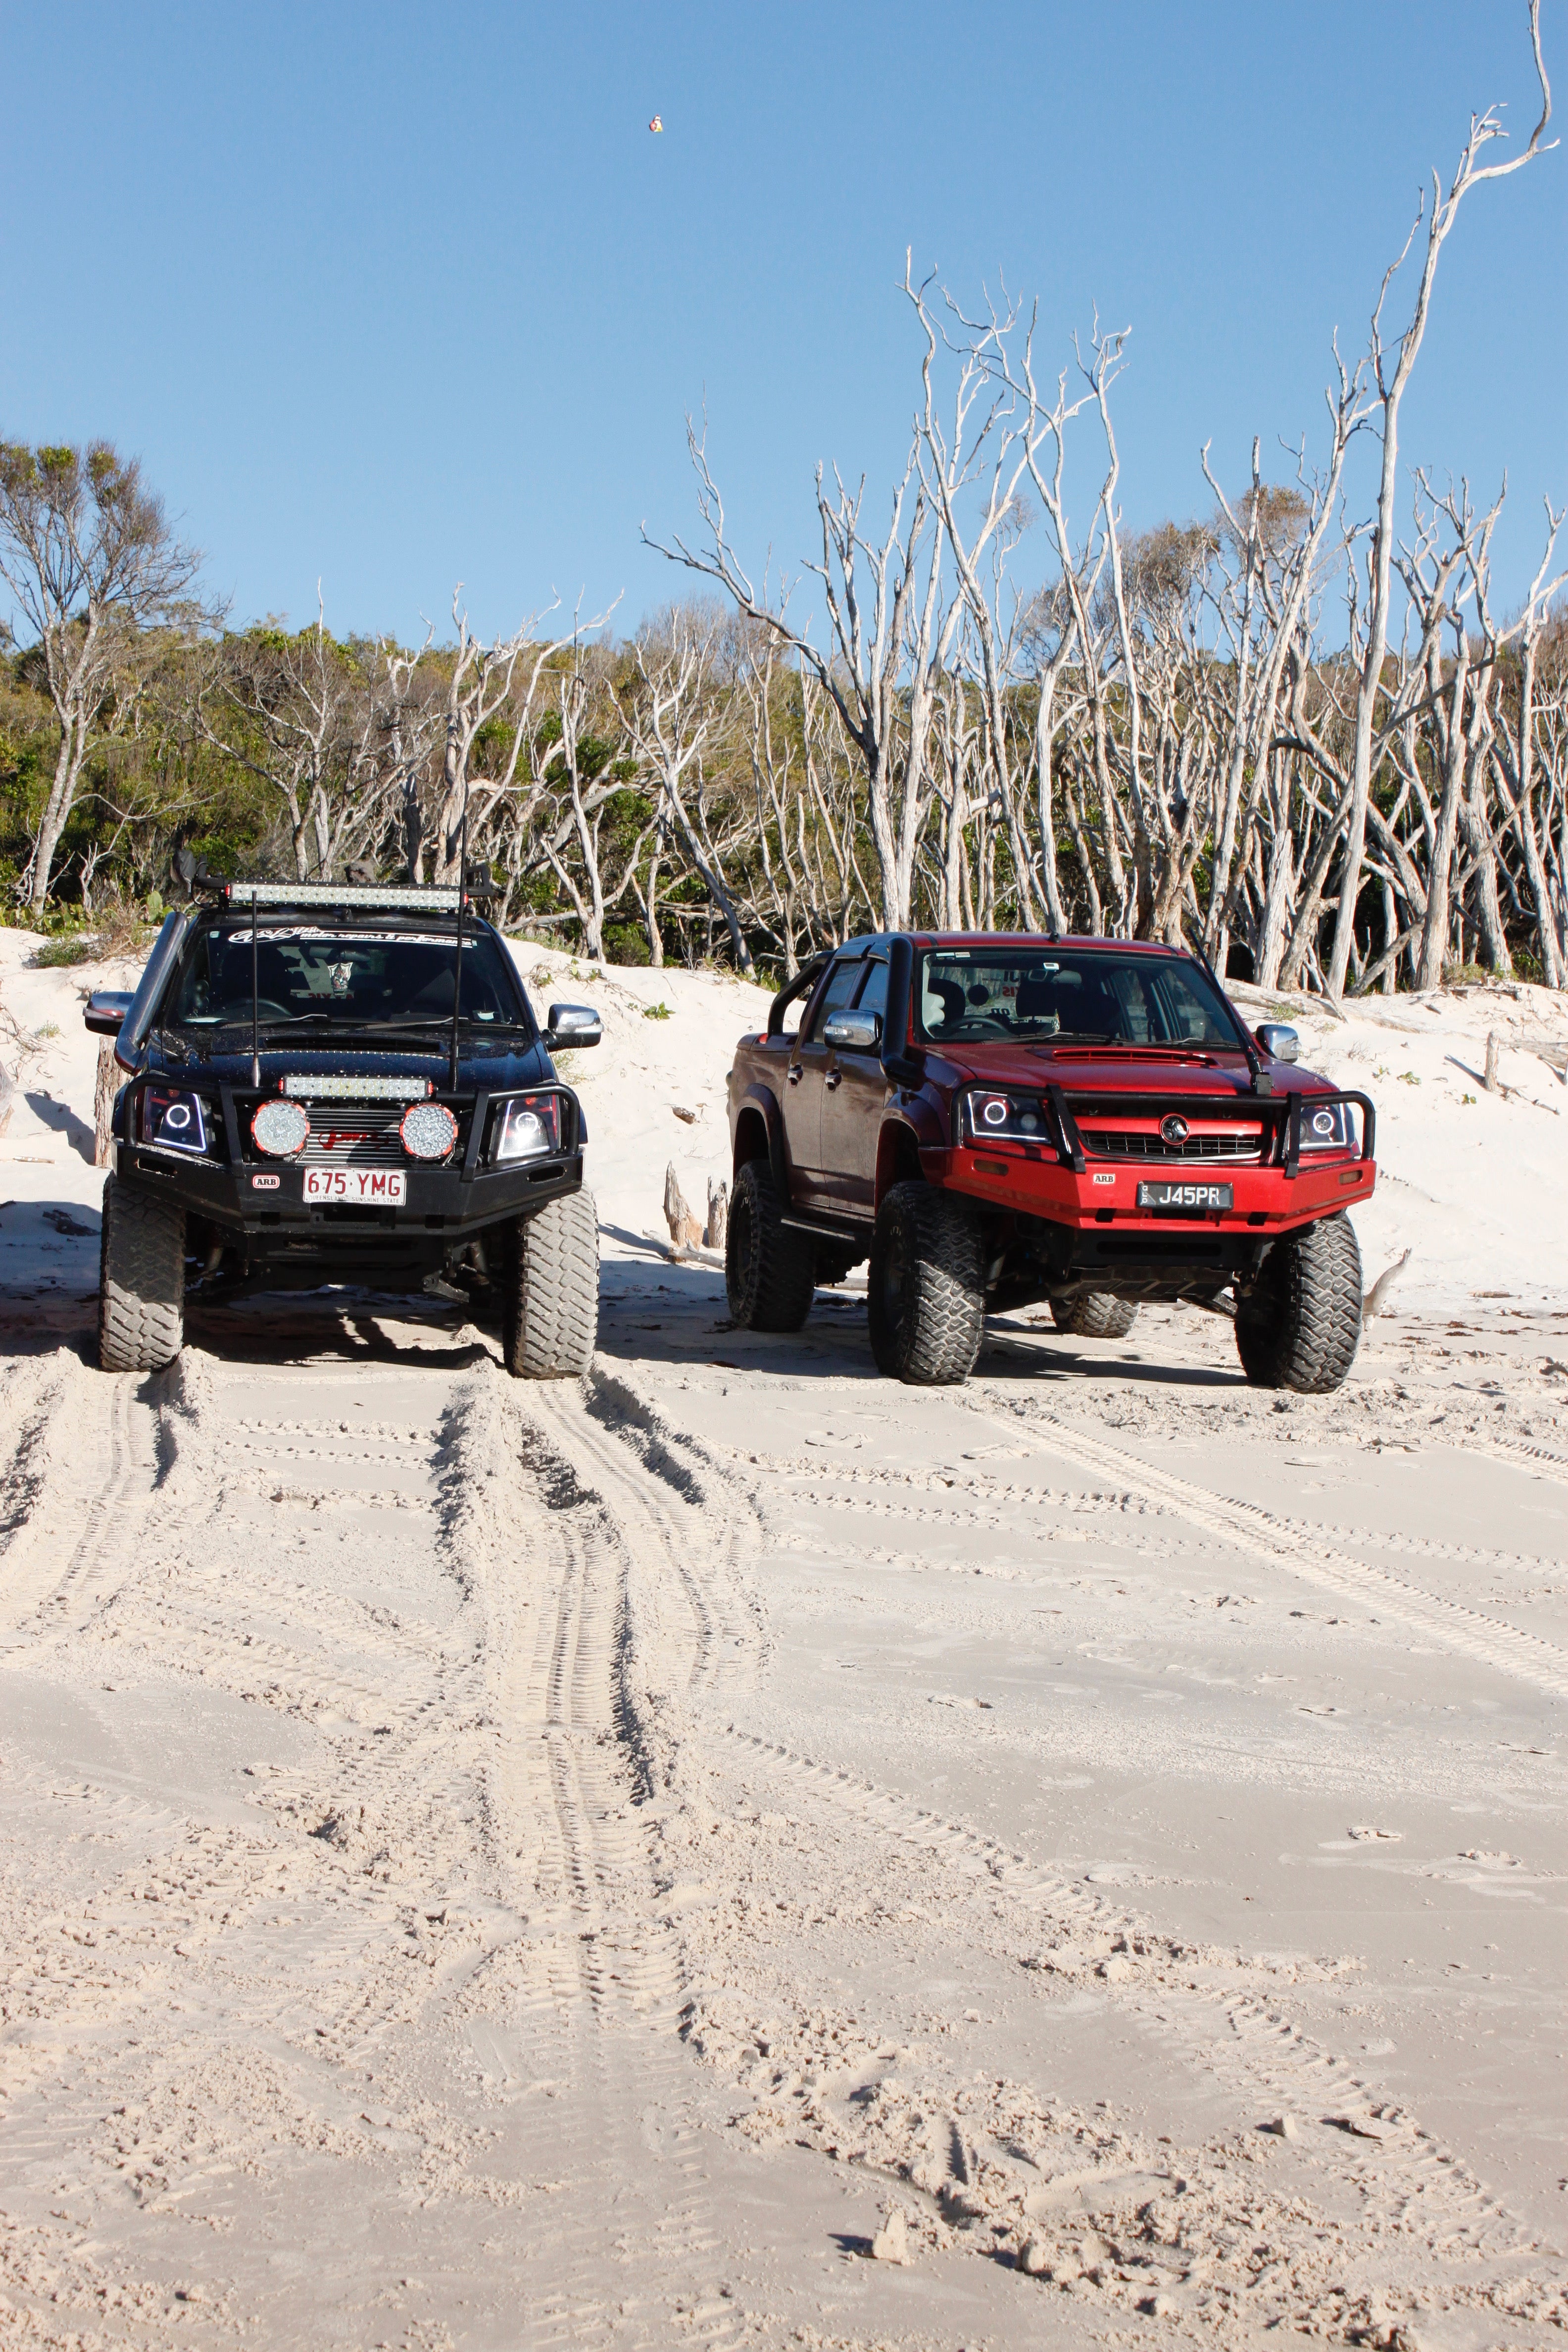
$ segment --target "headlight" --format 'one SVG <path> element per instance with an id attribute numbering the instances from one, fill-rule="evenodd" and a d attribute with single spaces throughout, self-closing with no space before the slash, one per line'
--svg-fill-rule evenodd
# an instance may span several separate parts
<path id="1" fill-rule="evenodd" d="M 205 1108 L 201 1097 L 193 1092 L 151 1084 L 142 1091 L 140 1102 L 140 1139 L 144 1143 L 204 1156 L 208 1150 Z"/>
<path id="2" fill-rule="evenodd" d="M 268 1157 L 291 1157 L 300 1152 L 311 1130 L 309 1116 L 300 1103 L 274 1097 L 260 1103 L 251 1120 L 251 1134 L 258 1150 Z"/>
<path id="3" fill-rule="evenodd" d="M 511 1097 L 497 1108 L 492 1130 L 490 1159 L 493 1165 L 540 1156 L 559 1150 L 561 1136 L 560 1097 L 552 1091 Z"/>
<path id="4" fill-rule="evenodd" d="M 1358 1115 L 1354 1106 L 1344 1102 L 1314 1108 L 1310 1098 L 1303 1102 L 1300 1116 L 1300 1139 L 1302 1151 L 1360 1150 L 1360 1130 Z"/>
<path id="5" fill-rule="evenodd" d="M 405 1151 L 413 1158 L 433 1162 L 447 1158 L 456 1144 L 458 1131 L 457 1119 L 446 1106 L 426 1101 L 410 1106 L 400 1124 L 399 1134 Z"/>
<path id="6" fill-rule="evenodd" d="M 966 1141 L 980 1143 L 1007 1141 L 1050 1141 L 1052 1130 L 1046 1108 L 1038 1097 L 975 1088 L 961 1097 L 962 1134 Z"/>

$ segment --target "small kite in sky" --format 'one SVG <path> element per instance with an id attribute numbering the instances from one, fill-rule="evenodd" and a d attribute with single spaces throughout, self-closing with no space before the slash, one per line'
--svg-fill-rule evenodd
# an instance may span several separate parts
<path id="1" fill-rule="evenodd" d="M 655 133 L 661 133 L 664 128 L 661 116 L 656 113 L 651 119 L 648 124 L 649 131 Z"/>

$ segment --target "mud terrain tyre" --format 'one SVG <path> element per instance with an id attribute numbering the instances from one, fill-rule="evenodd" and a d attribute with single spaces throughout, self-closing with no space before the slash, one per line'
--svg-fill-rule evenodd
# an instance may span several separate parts
<path id="1" fill-rule="evenodd" d="M 186 1220 L 179 1205 L 132 1187 L 112 1173 L 105 1181 L 102 1202 L 99 1319 L 99 1363 L 108 1372 L 159 1370 L 174 1361 L 183 1348 Z"/>
<path id="2" fill-rule="evenodd" d="M 1362 1267 L 1355 1234 L 1347 1217 L 1341 1212 L 1283 1239 L 1274 1246 L 1250 1295 L 1237 1297 L 1236 1332 L 1238 1353 L 1248 1381 L 1256 1385 L 1321 1395 L 1340 1387 L 1356 1354 L 1362 1326 Z"/>
<path id="3" fill-rule="evenodd" d="M 1068 1299 L 1051 1301 L 1051 1314 L 1058 1332 L 1082 1338 L 1120 1339 L 1129 1334 L 1138 1315 L 1138 1302 L 1121 1299 L 1110 1294 L 1089 1293 Z"/>
<path id="4" fill-rule="evenodd" d="M 770 1166 L 764 1160 L 744 1162 L 736 1177 L 729 1211 L 726 1244 L 726 1291 L 731 1316 L 736 1327 L 767 1332 L 792 1332 L 801 1329 L 810 1311 L 816 1281 L 816 1245 L 810 1236 L 786 1228 Z"/>
<path id="5" fill-rule="evenodd" d="M 596 1340 L 599 1284 L 598 1228 L 593 1193 L 581 1190 L 549 1202 L 536 1215 L 521 1223 L 503 1295 L 503 1347 L 506 1370 L 515 1377 L 538 1380 L 582 1378 L 590 1368 Z"/>
<path id="6" fill-rule="evenodd" d="M 974 1364 L 982 1339 L 984 1312 L 984 1269 L 982 1230 L 964 1202 L 917 1181 L 896 1184 L 885 1196 L 877 1218 L 868 1274 L 868 1318 L 873 1354 L 881 1372 L 915 1385 L 962 1383 Z"/>

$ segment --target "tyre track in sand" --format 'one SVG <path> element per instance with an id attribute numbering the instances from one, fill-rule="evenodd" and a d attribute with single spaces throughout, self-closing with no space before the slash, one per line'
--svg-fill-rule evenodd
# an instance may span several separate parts
<path id="1" fill-rule="evenodd" d="M 1310 2137 L 1278 2164 L 1328 2168 L 1362 2202 L 1297 2274 L 1191 2318 L 1206 2341 L 1269 2316 L 1334 2318 L 1328 2273 L 1390 2231 L 1476 2269 L 1517 2243 L 1510 2219 L 1464 2165 L 1295 2021 L 1289 1970 L 1167 1937 L 1138 1913 L 824 1758 L 759 1736 L 745 1711 L 773 1657 L 759 1580 L 766 1486 L 800 1461 L 730 1462 L 620 1371 L 600 1365 L 582 1390 L 511 1383 L 489 1361 L 438 1370 L 216 1367 L 195 1350 L 156 1394 L 81 1375 L 109 1434 L 104 1477 L 85 1494 L 56 1452 L 36 1510 L 61 1564 L 43 1590 L 36 1549 L 4 1597 L 21 1611 L 27 1654 L 79 1666 L 106 1654 L 191 1678 L 301 1736 L 296 1760 L 256 1767 L 248 1829 L 167 1817 L 170 1853 L 32 1923 L 30 2055 L 64 2070 L 70 2037 L 90 2031 L 95 2078 L 26 2105 L 16 2143 L 41 2169 L 58 2153 L 135 2182 L 146 2228 L 236 2170 L 262 2184 L 290 2161 L 334 2162 L 334 2200 L 399 2220 L 379 2249 L 388 2341 L 446 2341 L 409 2298 L 455 2210 L 483 2207 L 521 2345 L 725 2347 L 768 2327 L 719 2291 L 734 2244 L 697 2054 L 750 2089 L 769 1992 L 752 1894 L 778 1914 L 822 1884 L 905 1887 L 1019 1985 L 1024 2001 L 1089 1999 L 1225 2084 L 1238 2117 L 1298 2114 Z M 863 2107 L 831 2097 L 835 1958 L 805 1942 L 795 2018 L 775 2045 L 804 2087 L 780 2095 L 805 2146 L 853 2150 L 961 2244 L 1005 2254 L 1025 2218 L 1054 2230 L 1032 2170 L 1010 2155 L 1005 2098 L 934 2070 L 907 2095 L 879 2075 Z M 1160 2151 L 1106 2128 L 1084 2177 L 1158 2284 L 1159 2228 L 1140 2213 L 1177 2194 L 1177 2154 L 1196 2185 L 1184 2224 L 1226 2279 L 1259 2233 L 1318 2226 L 1258 2191 L 1258 2164 L 1241 2143 Z M 821 1466 L 822 1496 L 973 1527 L 1040 1491 L 988 1478 Z M 1109 1493 L 1051 1499 L 1082 1527 L 1184 1522 L 1209 1534 L 1247 1508 L 1161 1478 L 1105 1445 Z M 211 2241 L 231 2320 L 304 2346 L 327 2342 L 367 2279 L 327 2266 L 319 2319 L 279 2313 L 276 2281 L 232 2283 L 221 2232 Z M 740 1842 L 712 1911 L 685 1908 L 704 1798 Z M 845 1903 L 842 1948 L 876 1967 L 880 1933 Z M 750 1810 L 767 1783 L 804 1827 L 777 1832 Z M 290 2222 L 300 2243 L 331 2242 L 320 2196 Z M 728 2039 L 712 2017 L 715 1972 L 748 2024 Z M 70 1801 L 105 1822 L 124 1794 L 85 1783 Z M 1074 1431 L 1029 1429 L 1069 1461 L 1088 1457 Z M 950 2117 L 940 2163 L 914 2100 Z M 1246 1519 L 1252 1551 L 1278 1559 L 1282 1538 Z M 26 1423 L 14 1465 L 18 1496 L 33 1477 Z M 902 2031 L 891 1991 L 871 2000 Z"/>
<path id="2" fill-rule="evenodd" d="M 38 1503 L 54 1533 L 79 1520 L 68 1559 L 31 1602 L 15 1659 L 121 1680 L 168 1673 L 308 1736 L 298 1760 L 255 1767 L 247 1828 L 140 1804 L 153 1846 L 76 1901 L 18 1919 L 0 1940 L 17 2031 L 5 2066 L 13 2165 L 64 2181 L 134 2180 L 142 2218 L 105 2258 L 113 2293 L 142 2308 L 159 2212 L 192 2209 L 241 2166 L 266 2196 L 287 2196 L 291 2166 L 332 2157 L 339 2187 L 283 2224 L 322 2271 L 321 2322 L 280 2315 L 249 2228 L 216 2239 L 207 2297 L 282 2341 L 326 2342 L 337 2296 L 359 2307 L 375 2276 L 342 2271 L 329 2212 L 390 2198 L 392 2214 L 452 2200 L 539 2210 L 504 2242 L 521 2343 L 640 2347 L 682 2338 L 722 2349 L 741 2326 L 734 2305 L 710 2289 L 726 2247 L 688 2105 L 700 2081 L 675 2031 L 683 1987 L 679 1927 L 659 1914 L 648 1857 L 649 1715 L 664 1693 L 734 1676 L 755 1654 L 756 1612 L 734 1616 L 659 1475 L 649 1425 L 624 1444 L 612 1425 L 638 1412 L 630 1396 L 521 1390 L 488 1364 L 433 1381 L 386 1367 L 231 1367 L 191 1350 L 153 1413 L 131 1382 L 82 1379 L 81 1429 L 101 1413 L 109 1466 L 83 1517 L 57 1453 Z M 85 2316 L 102 2285 L 60 2221 L 42 2217 L 8 2293 L 43 2273 Z M 125 1814 L 125 1792 L 88 1779 L 39 1799 L 69 1805 L 90 1839 Z M 416 1421 L 331 1428 L 334 1404 L 418 1398 Z M 654 1683 L 632 1687 L 628 1581 L 637 1577 Z M 397 2227 L 384 2228 L 378 2263 L 415 2270 Z M 502 2154 L 482 2052 L 500 2056 Z M 552 2090 L 536 2133 L 530 2088 Z M 95 2064 L 77 2080 L 84 2035 Z M 322 1419 L 299 1417 L 313 1391 Z"/>
<path id="3" fill-rule="evenodd" d="M 1504 2257 L 1525 2245 L 1525 2235 L 1504 2204 L 1455 2152 L 1393 2103 L 1375 2074 L 1329 2050 L 1286 2012 L 1289 1986 L 1333 1974 L 1319 1965 L 1252 1960 L 1241 1951 L 1186 1942 L 1162 1933 L 1157 1921 L 1066 1879 L 968 1823 L 946 1817 L 822 1758 L 801 1754 L 731 1722 L 726 1738 L 826 1822 L 863 1825 L 879 1848 L 892 1838 L 919 1856 L 923 1866 L 952 1880 L 954 1901 L 980 1893 L 993 1918 L 1006 1921 L 1000 1948 L 1044 1986 L 1066 1993 L 1084 1988 L 1179 2053 L 1184 2062 L 1227 2086 L 1238 2114 L 1250 2125 L 1284 2112 L 1309 2125 L 1333 2112 L 1356 2118 L 1368 2167 L 1354 2176 L 1374 2220 L 1418 2229 L 1432 2250 L 1448 2255 Z M 1170 2160 L 1203 2162 L 1201 2151 L 1187 2149 Z"/>
<path id="4" fill-rule="evenodd" d="M 0 1568 L 0 1623 L 17 1637 L 57 1644 L 79 1634 L 127 1577 L 164 1465 L 162 1427 L 165 1380 L 132 1374 L 110 1378 L 87 1371 L 74 1357 L 66 1356 L 23 1423 L 5 1483 L 12 1493 Z M 91 1467 L 108 1457 L 100 1480 L 91 1482 Z M 62 1549 L 67 1553 L 62 1567 L 52 1566 Z"/>
<path id="5" fill-rule="evenodd" d="M 695 2129 L 684 2116 L 690 2065 L 674 2032 L 685 1990 L 679 1930 L 656 1902 L 644 1809 L 653 1795 L 657 1739 L 650 1718 L 676 1693 L 742 1670 L 747 1612 L 735 1619 L 700 1546 L 694 1550 L 668 1483 L 684 1476 L 635 1397 L 612 1379 L 592 1375 L 585 1393 L 542 1385 L 502 1395 L 500 1411 L 521 1427 L 521 1455 L 546 1505 L 544 1539 L 555 1599 L 541 1614 L 531 1649 L 514 1644 L 497 1702 L 508 1735 L 496 1805 L 533 1891 L 521 2006 L 534 2054 L 570 2088 L 552 2157 L 552 2231 L 531 2289 L 527 2343 L 537 2347 L 667 2343 L 673 2309 L 686 2339 L 721 2348 L 740 2339 L 742 2316 L 716 2290 L 725 2247 Z M 658 2142 L 658 2179 L 649 2181 L 649 2133 Z M 614 2216 L 614 2260 L 605 2244 Z"/>
<path id="6" fill-rule="evenodd" d="M 1170 1511 L 1264 1566 L 1286 1570 L 1344 1600 L 1369 1601 L 1441 1646 L 1555 1697 L 1568 1697 L 1568 1651 L 1547 1638 L 1488 1614 L 1466 1602 L 1436 1594 L 1368 1560 L 1326 1559 L 1318 1532 L 1260 1507 L 1158 1469 L 1029 1401 L 1017 1401 L 979 1381 L 956 1396 L 965 1409 L 1012 1430 L 1024 1425 L 1057 1457 L 1081 1461 L 1087 1471 L 1124 1482 L 1150 1508 Z"/>
<path id="7" fill-rule="evenodd" d="M 1357 2307 L 1336 2279 L 1376 2277 L 1381 2242 L 1397 2241 L 1406 2273 L 1441 2263 L 1443 2293 L 1514 2315 L 1543 2309 L 1552 2292 L 1518 2219 L 1453 2148 L 1394 2102 L 1364 2061 L 1343 2057 L 1303 2028 L 1290 1986 L 1334 1975 L 1337 1965 L 1261 1961 L 1165 1937 L 1149 1917 L 1061 1877 L 966 1823 L 921 1806 L 816 1752 L 804 1753 L 706 1704 L 698 1710 L 698 1746 L 719 1735 L 736 1758 L 731 1777 L 763 1804 L 786 1804 L 787 1815 L 757 1815 L 759 1845 L 775 1818 L 803 1822 L 797 1855 L 840 1856 L 847 1884 L 878 1887 L 894 1916 L 900 1891 L 966 1920 L 966 1934 L 1021 1969 L 1042 1993 L 1091 1998 L 1170 2050 L 1181 2067 L 1223 2087 L 1242 2130 L 1237 2142 L 1163 2151 L 1110 2134 L 1081 2186 L 1084 2196 L 1099 2186 L 1121 2231 L 1157 2263 L 1159 2230 L 1136 2205 L 1179 2171 L 1202 2188 L 1202 2205 L 1183 2206 L 1184 2252 L 1226 2269 L 1253 2238 L 1295 2234 L 1306 2252 L 1263 2281 L 1240 2281 L 1201 2333 L 1286 2323 L 1354 2334 Z M 744 1942 L 721 1939 L 693 1960 L 706 1985 L 687 2029 L 700 2052 L 753 2095 L 778 2132 L 905 2183 L 942 2218 L 993 2227 L 1003 2251 L 1029 2225 L 1051 2225 L 1010 2149 L 1018 2136 L 994 2117 L 984 2157 L 932 2166 L 929 2125 L 937 2085 L 907 2081 L 907 2047 L 885 2086 L 878 2048 L 910 2030 L 889 2004 L 847 2014 L 821 1989 L 749 1969 Z M 1142 1465 L 1106 1445 L 1086 1462 L 1113 1490 L 1088 1496 L 938 1469 L 811 1465 L 813 1497 L 827 1511 L 892 1504 L 886 1516 L 986 1527 L 997 1503 L 1052 1503 L 1109 1522 L 1173 1517 L 1272 1560 L 1242 1505 L 1198 1513 L 1187 1482 L 1149 1478 Z M 731 1516 L 762 1523 L 788 1549 L 805 1543 L 768 1493 L 775 1474 L 800 1479 L 801 1459 L 714 1446 L 736 1498 Z M 1258 2125 L 1289 2116 L 1297 2182 L 1273 2198 L 1258 2179 Z M 900 1492 L 961 1494 L 968 1507 L 900 1505 Z M 996 2116 L 1029 2110 L 1029 2094 L 997 2082 Z M 1069 1461 L 1081 1458 L 1075 1431 L 1045 1438 Z M 1451 1618 L 1439 1596 L 1411 1592 L 1415 1606 Z M 749 1902 L 766 1907 L 769 1876 L 760 1869 Z M 825 2088 L 837 2073 L 853 2096 L 832 2101 Z M 950 2095 L 983 2107 L 984 2095 L 956 2088 Z M 1358 2202 L 1353 2221 L 1342 2205 L 1347 2188 Z"/>

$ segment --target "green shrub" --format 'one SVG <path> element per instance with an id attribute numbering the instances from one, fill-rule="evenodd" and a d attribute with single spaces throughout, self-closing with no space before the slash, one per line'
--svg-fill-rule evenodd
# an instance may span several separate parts
<path id="1" fill-rule="evenodd" d="M 640 925 L 627 923 L 606 925 L 603 935 L 606 960 L 613 965 L 647 967 L 651 960 L 647 931 Z"/>
<path id="2" fill-rule="evenodd" d="M 99 952 L 96 936 L 77 931 L 62 934 L 47 940 L 36 952 L 31 961 L 36 968 L 58 968 L 74 966 L 94 960 Z"/>

